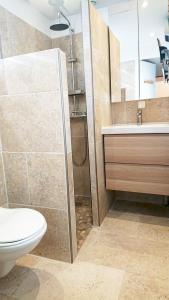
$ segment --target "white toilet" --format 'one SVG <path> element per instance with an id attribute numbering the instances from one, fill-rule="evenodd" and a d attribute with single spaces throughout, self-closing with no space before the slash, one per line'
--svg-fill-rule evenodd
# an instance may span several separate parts
<path id="1" fill-rule="evenodd" d="M 12 209 L 4 208 L 0 208 L 0 278 L 1 278 L 8 274 L 15 265 L 16 259 L 28 253 L 34 249 L 38 244 L 44 235 L 47 229 L 47 224 L 45 219 L 42 214 L 37 211 L 31 209 L 23 208 Z"/>

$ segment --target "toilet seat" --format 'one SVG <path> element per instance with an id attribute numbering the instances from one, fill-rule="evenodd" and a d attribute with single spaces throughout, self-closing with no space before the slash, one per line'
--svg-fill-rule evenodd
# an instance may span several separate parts
<path id="1" fill-rule="evenodd" d="M 46 222 L 44 217 L 37 211 L 30 209 L 24 208 L 10 209 L 4 208 L 0 208 L 0 247 L 4 247 L 11 246 L 21 243 L 37 236 L 43 231 L 46 230 Z"/>

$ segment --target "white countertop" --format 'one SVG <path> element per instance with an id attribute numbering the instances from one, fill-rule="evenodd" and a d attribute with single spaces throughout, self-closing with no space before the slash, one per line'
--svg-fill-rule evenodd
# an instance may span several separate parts
<path id="1" fill-rule="evenodd" d="M 116 134 L 154 134 L 158 133 L 165 134 L 169 134 L 169 123 L 144 123 L 141 125 L 126 124 L 122 125 L 114 125 L 106 127 L 102 127 L 102 133 L 103 135 Z"/>

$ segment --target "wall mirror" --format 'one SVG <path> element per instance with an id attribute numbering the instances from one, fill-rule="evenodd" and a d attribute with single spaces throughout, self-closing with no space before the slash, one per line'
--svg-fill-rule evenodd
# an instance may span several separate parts
<path id="1" fill-rule="evenodd" d="M 169 96 L 169 78 L 168 74 L 169 60 L 169 37 L 168 14 L 168 0 L 162 0 L 158 1 L 150 0 L 123 0 L 119 1 L 115 0 L 111 0 L 108 7 L 100 10 L 111 31 L 110 36 L 110 62 L 112 79 L 111 90 L 111 102 L 117 102 L 144 99 L 149 99 Z M 119 50 L 119 57 L 118 54 L 118 48 Z"/>

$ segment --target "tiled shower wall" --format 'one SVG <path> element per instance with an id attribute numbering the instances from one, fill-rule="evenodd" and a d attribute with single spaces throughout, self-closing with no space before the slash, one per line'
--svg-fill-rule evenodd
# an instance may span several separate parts
<path id="1" fill-rule="evenodd" d="M 29 207 L 37 210 L 43 213 L 47 220 L 48 226 L 47 234 L 33 253 L 55 259 L 67 261 L 71 262 L 76 254 L 76 234 L 73 179 L 72 158 L 70 136 L 70 126 L 69 115 L 66 66 L 64 54 L 60 50 L 54 49 L 29 54 L 12 57 L 1 60 L 1 63 L 4 69 L 4 86 L 0 98 L 0 130 L 2 142 L 2 149 L 7 191 L 8 201 L 10 207 Z"/>
<path id="2" fill-rule="evenodd" d="M 19 55 L 33 52 L 43 50 L 50 49 L 52 45 L 51 39 L 47 36 L 39 31 L 10 12 L 1 6 L 0 7 L 0 49 L 1 57 L 5 58 L 7 57 Z"/>
<path id="3" fill-rule="evenodd" d="M 83 30 L 84 48 L 85 83 L 86 85 L 86 96 L 88 112 L 88 128 L 90 129 L 89 140 L 89 147 L 90 167 L 91 181 L 92 203 L 94 224 L 99 225 L 103 220 L 112 202 L 112 195 L 106 191 L 105 187 L 104 174 L 103 139 L 102 141 L 101 128 L 103 126 L 110 125 L 112 122 L 111 113 L 110 94 L 109 51 L 108 28 L 94 7 L 88 0 L 84 0 L 82 3 Z"/>
<path id="4" fill-rule="evenodd" d="M 58 38 L 53 40 L 16 16 L 11 13 L 1 6 L 0 7 L 0 53 L 1 57 L 5 58 L 22 54 L 29 53 L 54 48 L 59 48 L 66 53 L 67 61 L 70 53 L 70 41 L 69 36 Z M 73 160 L 75 161 L 74 168 L 74 173 L 75 191 L 76 199 L 87 199 L 91 198 L 90 187 L 89 160 L 88 155 L 88 151 L 87 122 L 86 120 L 75 120 L 71 119 L 71 130 L 73 153 Z M 83 55 L 82 34 L 73 34 L 74 56 L 78 58 L 75 67 L 75 83 L 77 88 L 80 89 L 85 90 L 83 61 Z M 86 111 L 86 99 L 84 95 L 76 97 L 79 104 L 79 110 Z M 69 91 L 71 88 L 71 71 L 70 64 L 67 62 L 68 80 Z M 83 160 L 85 156 L 85 148 L 87 145 L 87 158 L 83 166 L 79 165 Z M 73 108 L 73 100 L 71 96 L 69 100 L 70 114 Z M 4 86 L 0 81 L 0 90 Z"/>
<path id="5" fill-rule="evenodd" d="M 87 119 L 77 119 L 71 119 L 71 131 L 72 147 L 74 166 L 74 175 L 75 193 L 76 201 L 83 201 L 87 200 L 91 197 L 90 186 L 89 162 L 88 151 Z M 80 89 L 85 91 L 85 84 L 83 59 L 83 48 L 82 33 L 73 34 L 73 49 L 74 57 L 77 58 L 77 62 L 74 64 L 75 68 L 75 81 L 76 89 Z M 68 82 L 69 91 L 72 90 L 72 82 L 71 65 L 68 61 L 70 54 L 70 36 L 58 38 L 52 40 L 52 48 L 59 48 L 66 53 L 67 62 Z M 86 95 L 76 96 L 77 103 L 77 107 L 81 112 L 86 112 Z M 73 109 L 73 97 L 69 96 L 70 112 L 70 116 Z M 85 157 L 86 152 L 87 150 L 87 155 L 85 163 L 81 165 Z"/>
<path id="6" fill-rule="evenodd" d="M 22 54 L 41 50 L 50 49 L 52 44 L 51 39 L 44 34 L 34 28 L 11 13 L 1 6 L 0 7 L 0 58 L 4 58 L 8 57 Z M 4 179 L 5 177 L 3 170 L 2 150 L 0 145 L 0 206 L 7 205 L 7 201 L 5 183 Z M 0 60 L 0 95 L 4 95 L 7 94 L 5 81 L 4 80 L 4 75 L 3 62 L 4 61 Z"/>
<path id="7" fill-rule="evenodd" d="M 0 155 L 0 207 L 6 207 L 8 206 L 8 202 L 7 197 L 6 188 L 5 175 L 3 161 L 2 152 L 2 148 L 1 146 Z"/>

